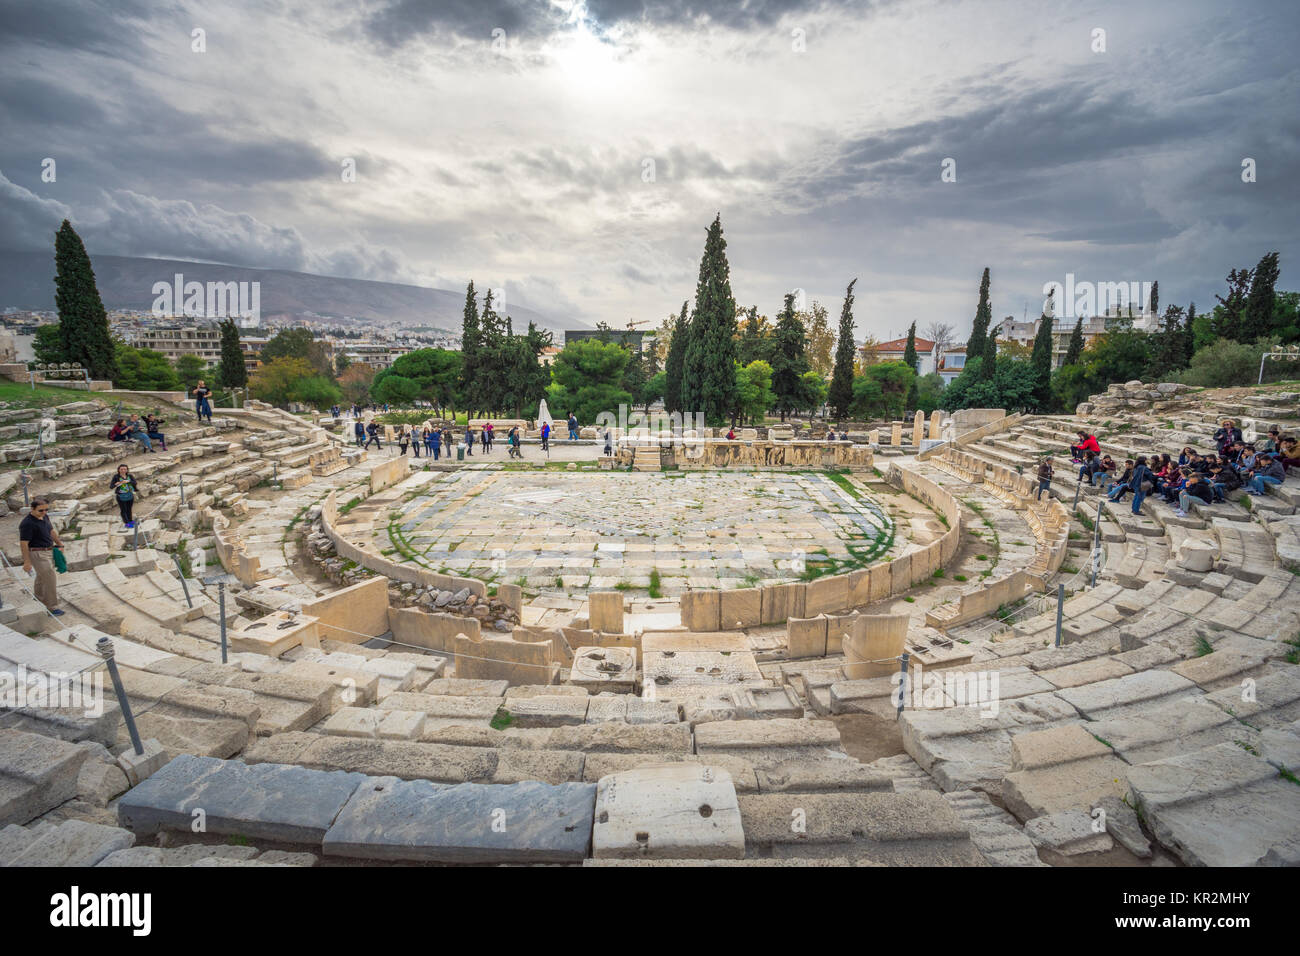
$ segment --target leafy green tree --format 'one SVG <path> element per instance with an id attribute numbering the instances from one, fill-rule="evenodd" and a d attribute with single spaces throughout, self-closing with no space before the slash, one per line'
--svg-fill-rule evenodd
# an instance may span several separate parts
<path id="1" fill-rule="evenodd" d="M 855 277 L 848 285 L 839 323 L 834 367 L 828 394 L 828 400 L 836 417 L 842 419 L 848 417 L 849 407 L 853 400 L 854 359 L 856 350 L 854 335 L 854 318 L 852 312 L 854 297 L 853 288 L 857 281 Z"/>
<path id="2" fill-rule="evenodd" d="M 207 372 L 207 364 L 200 356 L 192 354 L 182 354 L 176 361 L 176 369 L 179 380 L 187 386 L 206 376 Z"/>
<path id="3" fill-rule="evenodd" d="M 1222 337 L 1193 356 L 1188 369 L 1178 378 L 1184 383 L 1208 388 L 1254 385 L 1258 380 L 1263 353 L 1276 345 L 1276 340 L 1267 337 L 1252 343 L 1236 342 Z M 1265 366 L 1265 380 L 1296 376 L 1296 367 L 1288 363 L 1274 363 Z"/>
<path id="4" fill-rule="evenodd" d="M 647 410 L 655 402 L 663 399 L 665 395 L 666 381 L 666 372 L 660 371 L 647 380 L 639 397 L 641 402 Z"/>
<path id="5" fill-rule="evenodd" d="M 55 243 L 56 273 L 54 280 L 56 287 L 55 301 L 58 313 L 61 342 L 61 361 L 81 364 L 94 379 L 117 379 L 117 351 L 109 330 L 107 314 L 98 291 L 91 262 L 81 239 L 66 218 L 57 233 Z"/>
<path id="6" fill-rule="evenodd" d="M 326 375 L 314 374 L 298 380 L 292 390 L 292 400 L 321 409 L 325 409 L 342 400 L 342 393 L 338 386 Z"/>
<path id="7" fill-rule="evenodd" d="M 684 360 L 687 342 L 690 336 L 690 322 L 687 315 L 688 302 L 684 301 L 673 330 L 665 362 L 664 405 L 669 413 L 682 411 L 682 381 L 684 369 Z"/>
<path id="8" fill-rule="evenodd" d="M 376 377 L 370 389 L 373 400 L 378 403 L 401 407 L 410 407 L 419 396 L 421 389 L 418 381 L 383 369 Z"/>
<path id="9" fill-rule="evenodd" d="M 68 361 L 64 356 L 62 336 L 60 324 L 56 322 L 38 326 L 34 335 L 33 348 L 35 359 L 38 363 L 56 364 Z"/>
<path id="10" fill-rule="evenodd" d="M 966 352 L 968 359 L 984 355 L 986 351 L 986 338 L 991 321 L 991 306 L 989 297 L 990 289 L 990 272 L 988 266 L 984 270 L 980 286 L 979 300 L 970 338 L 968 339 Z"/>
<path id="11" fill-rule="evenodd" d="M 629 360 L 625 369 L 622 383 L 622 387 L 637 400 L 641 395 L 645 385 L 647 377 L 641 355 L 636 349 L 628 347 Z"/>
<path id="12" fill-rule="evenodd" d="M 362 362 L 357 362 L 349 365 L 339 376 L 338 383 L 347 401 L 360 404 L 370 400 L 369 390 L 375 374 L 373 368 Z"/>
<path id="13" fill-rule="evenodd" d="M 176 371 L 163 353 L 148 349 L 137 349 L 118 341 L 116 345 L 116 363 L 118 371 L 115 383 L 119 388 L 144 391 L 175 391 L 182 388 L 182 383 Z"/>
<path id="14" fill-rule="evenodd" d="M 239 328 L 233 320 L 228 318 L 222 320 L 219 325 L 220 330 L 221 356 L 217 371 L 217 381 L 223 388 L 245 388 L 248 383 L 248 375 L 243 352 L 240 346 Z M 192 380 L 182 372 L 182 376 L 187 383 Z"/>
<path id="15" fill-rule="evenodd" d="M 1263 256 L 1253 271 L 1250 290 L 1241 316 L 1240 341 L 1252 342 L 1273 332 L 1273 316 L 1276 297 L 1275 286 L 1279 274 L 1278 253 L 1272 252 Z"/>
<path id="16" fill-rule="evenodd" d="M 906 400 L 916 376 L 914 370 L 899 361 L 877 363 L 866 367 L 853 381 L 853 399 L 850 406 L 850 413 L 856 420 L 898 419 L 904 414 Z"/>
<path id="17" fill-rule="evenodd" d="M 807 347 L 806 351 L 811 370 L 815 371 L 824 379 L 831 375 L 833 367 L 832 353 L 836 340 L 835 335 L 829 330 L 827 309 L 814 299 L 810 313 L 801 313 L 800 318 L 807 330 Z"/>
<path id="18" fill-rule="evenodd" d="M 770 364 L 761 360 L 756 360 L 745 366 L 736 365 L 737 392 L 739 397 L 738 411 L 742 422 L 747 420 L 756 424 L 775 403 L 775 395 L 772 389 L 773 370 Z"/>
<path id="19" fill-rule="evenodd" d="M 799 409 L 806 409 L 812 412 L 819 411 L 825 405 L 829 388 L 829 384 L 822 374 L 811 368 L 800 377 Z"/>
<path id="20" fill-rule="evenodd" d="M 772 371 L 772 390 L 775 396 L 775 407 L 781 411 L 781 421 L 785 420 L 787 412 L 806 407 L 801 380 L 804 373 L 810 370 L 805 351 L 806 336 L 804 327 L 794 310 L 794 293 L 789 293 L 785 296 L 783 309 L 779 316 L 773 338 L 772 358 L 769 364 Z"/>
<path id="21" fill-rule="evenodd" d="M 294 389 L 298 382 L 316 375 L 315 370 L 306 358 L 300 357 L 280 356 L 262 364 L 250 378 L 249 385 L 250 395 L 254 398 L 278 406 L 286 406 L 290 402 L 296 400 Z"/>
<path id="22" fill-rule="evenodd" d="M 935 410 L 943 407 L 943 395 L 945 388 L 944 378 L 936 372 L 919 377 L 915 386 L 915 407 L 928 415 Z"/>
<path id="23" fill-rule="evenodd" d="M 308 361 L 314 369 L 314 373 L 328 377 L 333 371 L 324 343 L 317 340 L 310 329 L 303 327 L 295 327 L 278 331 L 261 350 L 260 358 L 263 363 L 268 363 L 279 358 L 299 358 Z"/>
<path id="24" fill-rule="evenodd" d="M 719 214 L 709 228 L 700 267 L 694 308 L 683 362 L 682 393 L 682 410 L 688 414 L 702 413 L 708 425 L 721 425 L 737 406 L 736 398 L 735 359 L 736 308 L 729 280 L 729 267 Z"/>
<path id="25" fill-rule="evenodd" d="M 593 423 L 601 412 L 617 413 L 619 404 L 631 405 L 633 396 L 621 387 L 624 371 L 629 358 L 629 352 L 621 346 L 594 338 L 568 342 L 557 355 L 552 365 L 552 383 L 546 390 L 548 406 L 557 417 L 572 411 L 581 422 Z"/>
<path id="26" fill-rule="evenodd" d="M 1184 348 L 1186 340 L 1185 331 L 1183 327 L 1183 307 L 1169 304 L 1161 321 L 1161 328 L 1149 334 L 1149 361 L 1144 377 L 1160 380 L 1167 379 L 1171 373 L 1185 366 Z"/>

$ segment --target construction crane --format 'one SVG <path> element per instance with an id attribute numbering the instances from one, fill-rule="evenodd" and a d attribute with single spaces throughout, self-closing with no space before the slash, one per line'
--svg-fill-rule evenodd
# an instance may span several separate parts
<path id="1" fill-rule="evenodd" d="M 629 331 L 634 331 L 636 326 L 647 324 L 652 324 L 652 320 L 648 320 L 634 321 L 630 318 L 626 328 Z"/>

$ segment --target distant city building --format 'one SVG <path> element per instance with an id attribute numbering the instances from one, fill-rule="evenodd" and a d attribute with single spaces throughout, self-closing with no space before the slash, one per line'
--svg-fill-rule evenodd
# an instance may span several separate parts
<path id="1" fill-rule="evenodd" d="M 991 331 L 996 329 L 1000 343 L 1012 342 L 1032 349 L 1042 318 L 1026 321 L 1015 321 L 1013 316 L 1009 316 L 991 327 Z M 1129 317 L 1113 309 L 1108 315 L 1084 317 L 1081 322 L 1081 332 L 1085 347 Z M 1053 368 L 1062 367 L 1077 320 L 1070 318 L 1053 318 L 1052 322 Z M 1160 324 L 1157 317 L 1147 312 L 1142 312 L 1131 316 L 1131 326 L 1134 330 L 1148 333 L 1158 330 Z"/>
<path id="2" fill-rule="evenodd" d="M 183 355 L 193 354 L 212 364 L 221 359 L 221 332 L 216 324 L 190 326 L 168 325 L 139 329 L 134 332 L 132 343 L 135 347 L 149 349 L 162 353 L 173 363 Z"/>
<path id="3" fill-rule="evenodd" d="M 919 337 L 915 338 L 915 347 L 918 355 L 916 371 L 918 375 L 926 375 L 935 371 L 936 357 L 934 353 L 936 342 Z M 882 362 L 903 361 L 906 348 L 906 337 L 876 344 L 874 348 L 876 360 Z"/>
<path id="4" fill-rule="evenodd" d="M 966 350 L 965 346 L 942 349 L 938 355 L 937 370 L 944 382 L 945 386 L 957 378 L 965 368 L 966 360 Z"/>

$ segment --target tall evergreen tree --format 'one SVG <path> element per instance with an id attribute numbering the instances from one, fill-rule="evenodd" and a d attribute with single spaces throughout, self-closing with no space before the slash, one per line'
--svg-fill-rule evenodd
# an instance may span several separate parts
<path id="1" fill-rule="evenodd" d="M 1196 317 L 1195 303 L 1189 304 L 1183 330 L 1183 340 L 1180 352 L 1180 367 L 1188 367 L 1195 350 L 1195 337 L 1194 324 Z"/>
<path id="2" fill-rule="evenodd" d="M 764 334 L 763 321 L 755 304 L 746 313 L 746 320 L 737 345 L 737 360 L 743 367 L 757 360 L 767 361 L 770 357 L 770 343 Z"/>
<path id="3" fill-rule="evenodd" d="M 107 314 L 97 288 L 91 262 L 81 239 L 66 218 L 57 233 L 55 242 L 56 264 L 56 297 L 63 361 L 80 363 L 94 379 L 113 379 L 118 373 L 115 345 L 110 334 Z"/>
<path id="4" fill-rule="evenodd" d="M 1273 251 L 1263 256 L 1254 270 L 1249 292 L 1241 318 L 1240 341 L 1251 343 L 1261 337 L 1269 335 L 1272 330 L 1273 315 L 1275 300 L 1275 285 L 1279 274 L 1278 253 Z"/>
<path id="5" fill-rule="evenodd" d="M 694 307 L 683 365 L 682 396 L 683 411 L 689 414 L 702 413 L 709 425 L 719 425 L 735 414 L 738 404 L 735 370 L 736 308 L 729 281 L 729 268 L 719 213 L 709 228 L 701 263 Z"/>
<path id="6" fill-rule="evenodd" d="M 845 419 L 849 413 L 849 407 L 853 400 L 854 359 L 856 348 L 854 336 L 854 321 L 852 310 L 854 299 L 853 288 L 856 282 L 856 277 L 848 285 L 839 323 L 834 369 L 828 393 L 828 402 L 833 409 L 836 417 Z"/>
<path id="7" fill-rule="evenodd" d="M 682 383 L 685 352 L 690 333 L 690 321 L 688 317 L 688 301 L 684 301 L 673 332 L 665 362 L 664 402 L 666 411 L 670 413 L 682 411 Z"/>
<path id="8" fill-rule="evenodd" d="M 994 329 L 986 338 L 982 360 L 977 381 L 993 382 L 996 371 L 997 333 Z"/>
<path id="9" fill-rule="evenodd" d="M 1052 403 L 1051 380 L 1053 365 L 1053 320 L 1050 316 L 1050 308 L 1041 315 L 1038 329 L 1036 333 L 1031 358 L 1031 364 L 1035 379 L 1033 391 L 1033 404 L 1037 411 L 1046 411 Z"/>
<path id="10" fill-rule="evenodd" d="M 787 413 L 801 407 L 804 395 L 802 375 L 809 370 L 809 363 L 806 353 L 806 331 L 794 308 L 794 293 L 787 293 L 773 336 L 774 341 L 770 363 L 772 367 L 772 390 L 783 422 Z"/>
<path id="11" fill-rule="evenodd" d="M 1076 365 L 1080 362 L 1085 343 L 1082 330 L 1082 315 L 1076 319 L 1076 324 L 1072 332 L 1064 359 L 1063 365 Z"/>
<path id="12" fill-rule="evenodd" d="M 1225 337 L 1240 341 L 1242 314 L 1246 304 L 1248 291 L 1252 278 L 1250 269 L 1232 269 L 1227 277 L 1228 287 L 1228 297 L 1216 295 L 1221 307 L 1215 309 L 1212 330 L 1216 337 Z"/>
<path id="13" fill-rule="evenodd" d="M 918 357 L 916 346 L 916 324 L 914 320 L 910 325 L 906 339 L 903 361 L 914 373 L 906 401 L 906 410 L 912 410 L 916 408 L 917 393 Z"/>
<path id="14" fill-rule="evenodd" d="M 1159 298 L 1158 287 L 1158 281 L 1153 281 L 1149 300 L 1148 313 L 1152 316 L 1157 316 Z"/>
<path id="15" fill-rule="evenodd" d="M 1148 338 L 1148 347 L 1149 361 L 1146 375 L 1156 379 L 1162 379 L 1183 366 L 1183 353 L 1185 338 L 1182 307 L 1170 303 L 1162 317 L 1159 331 L 1151 334 Z"/>
<path id="16" fill-rule="evenodd" d="M 475 396 L 474 405 L 483 412 L 489 413 L 498 411 L 505 407 L 506 395 L 507 370 L 511 362 L 509 340 L 512 336 L 508 318 L 500 315 L 493 307 L 494 295 L 490 287 L 485 294 L 480 319 L 480 344 L 479 367 L 471 394 Z"/>
<path id="17" fill-rule="evenodd" d="M 986 347 L 986 340 L 991 319 L 991 307 L 989 298 L 990 286 L 990 275 L 989 268 L 985 267 L 983 274 L 980 287 L 978 306 L 971 335 L 968 340 L 966 353 L 968 358 L 984 355 Z"/>
<path id="18" fill-rule="evenodd" d="M 461 394 L 468 411 L 473 412 L 478 410 L 475 404 L 475 392 L 480 375 L 482 344 L 482 338 L 476 294 L 472 279 L 468 284 L 462 322 L 462 341 Z"/>
<path id="19" fill-rule="evenodd" d="M 248 376 L 240 341 L 239 329 L 233 319 L 225 318 L 219 324 L 220 330 L 221 356 L 217 374 L 218 381 L 225 388 L 245 388 L 248 383 Z M 185 382 L 186 389 L 191 388 L 193 383 Z"/>

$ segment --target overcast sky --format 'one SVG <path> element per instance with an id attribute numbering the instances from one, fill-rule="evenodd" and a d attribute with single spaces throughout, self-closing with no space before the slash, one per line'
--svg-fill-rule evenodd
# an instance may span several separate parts
<path id="1" fill-rule="evenodd" d="M 992 267 L 994 317 L 1039 310 L 1046 281 L 1160 281 L 1161 301 L 1210 307 L 1227 271 L 1279 250 L 1282 288 L 1296 288 L 1300 175 L 1300 2 L 901 0 L 808 3 L 797 0 L 550 0 L 168 2 L 164 0 L 0 0 L 0 249 L 48 249 L 61 218 L 70 217 L 94 253 L 194 259 L 458 288 L 470 278 L 559 319 L 658 321 L 693 294 L 707 224 L 721 211 L 737 301 L 775 315 L 786 290 L 800 288 L 838 315 L 845 284 L 857 276 L 857 332 L 885 338 L 936 320 L 969 330 L 982 267 Z M 1255 160 L 1257 182 L 1242 183 L 1242 159 Z M 41 181 L 44 158 L 56 160 L 57 181 Z M 956 182 L 941 182 L 942 163 L 955 159 Z M 355 160 L 356 182 L 341 181 L 344 159 Z M 193 51 L 195 28 L 205 31 L 206 51 Z"/>

